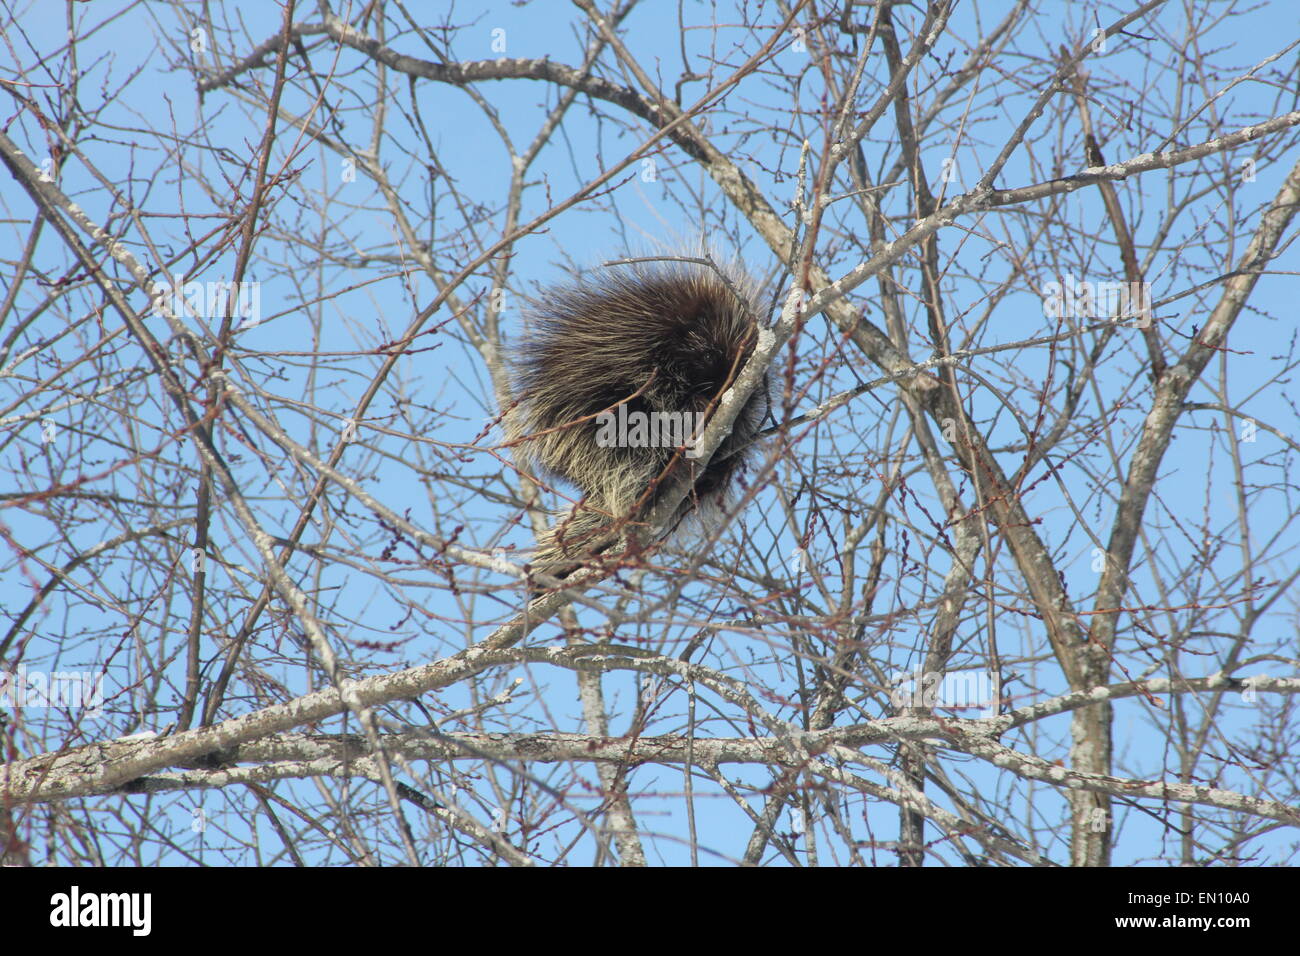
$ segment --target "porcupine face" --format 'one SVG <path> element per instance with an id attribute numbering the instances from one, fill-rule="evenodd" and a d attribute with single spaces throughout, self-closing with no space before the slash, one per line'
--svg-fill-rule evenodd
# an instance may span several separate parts
<path id="1" fill-rule="evenodd" d="M 510 429 L 518 436 L 541 435 L 524 443 L 529 456 L 549 474 L 572 481 L 601 507 L 624 509 L 675 459 L 673 447 L 599 447 L 594 416 L 623 403 L 628 413 L 704 413 L 739 372 L 753 348 L 754 326 L 746 307 L 719 277 L 703 267 L 614 268 L 596 280 L 553 293 L 533 315 L 533 328 L 515 365 L 520 405 Z M 758 431 L 769 400 L 762 386 L 738 416 L 730 434 L 695 481 L 695 499 L 721 498 L 744 463 L 745 454 L 728 454 L 748 443 Z M 743 294 L 749 294 L 750 281 L 740 276 L 731 285 Z M 676 467 L 698 468 L 689 458 L 678 456 Z"/>

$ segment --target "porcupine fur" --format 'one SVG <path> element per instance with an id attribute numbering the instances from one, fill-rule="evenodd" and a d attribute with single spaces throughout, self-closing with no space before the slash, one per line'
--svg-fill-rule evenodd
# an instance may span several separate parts
<path id="1" fill-rule="evenodd" d="M 505 417 L 506 430 L 517 451 L 539 474 L 576 484 L 584 497 L 572 511 L 561 514 L 540 541 L 532 569 L 560 578 L 569 573 L 600 542 L 623 527 L 649 487 L 656 487 L 638 514 L 648 513 L 671 476 L 684 468 L 699 472 L 668 530 L 695 509 L 723 502 L 745 464 L 745 449 L 759 432 L 769 404 L 766 379 L 753 393 L 705 468 L 673 447 L 602 447 L 597 441 L 600 426 L 596 416 L 624 404 L 628 412 L 708 412 L 740 372 L 757 339 L 756 282 L 737 268 L 726 269 L 725 278 L 708 266 L 678 263 L 611 267 L 589 280 L 550 291 L 530 314 L 531 324 L 516 352 L 512 370 L 516 402 Z"/>

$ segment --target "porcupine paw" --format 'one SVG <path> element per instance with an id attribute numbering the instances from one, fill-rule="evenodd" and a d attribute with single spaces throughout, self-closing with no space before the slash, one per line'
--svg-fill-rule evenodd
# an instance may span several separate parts
<path id="1" fill-rule="evenodd" d="M 608 535 L 611 529 L 609 516 L 597 512 L 582 510 L 576 515 L 569 513 L 560 516 L 549 530 L 540 536 L 535 558 L 529 563 L 533 578 L 529 583 L 530 598 L 534 598 L 547 591 L 547 586 L 536 580 L 536 575 L 544 575 L 563 580 L 593 556 L 593 551 Z"/>

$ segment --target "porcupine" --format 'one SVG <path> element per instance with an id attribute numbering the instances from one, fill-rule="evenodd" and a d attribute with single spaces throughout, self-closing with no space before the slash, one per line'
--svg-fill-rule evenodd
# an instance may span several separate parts
<path id="1" fill-rule="evenodd" d="M 584 496 L 575 508 L 558 516 L 549 532 L 541 537 L 532 569 L 563 578 L 613 533 L 624 528 L 640 500 L 647 498 L 637 515 L 645 515 L 681 468 L 697 471 L 691 489 L 667 527 L 668 534 L 697 507 L 724 502 L 745 464 L 746 453 L 769 410 L 766 377 L 739 412 L 729 433 L 703 469 L 681 449 L 683 423 L 687 442 L 703 434 L 699 424 L 738 375 L 757 341 L 756 282 L 736 267 L 720 271 L 704 265 L 672 262 L 611 267 L 591 279 L 550 291 L 530 314 L 531 326 L 516 349 L 512 367 L 516 404 L 505 416 L 506 430 L 519 455 L 539 473 L 576 484 Z M 659 421 L 659 441 L 647 427 L 638 438 L 636 422 Z"/>

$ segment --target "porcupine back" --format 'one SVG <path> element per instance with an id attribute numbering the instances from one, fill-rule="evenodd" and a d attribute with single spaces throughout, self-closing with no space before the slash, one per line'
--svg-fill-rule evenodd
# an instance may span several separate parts
<path id="1" fill-rule="evenodd" d="M 574 483 L 586 497 L 586 508 L 559 520 L 552 538 L 542 542 L 534 566 L 550 565 L 549 573 L 562 574 L 556 559 L 581 553 L 583 543 L 626 515 L 655 478 L 664 486 L 676 451 L 670 447 L 600 447 L 596 415 L 625 403 L 628 412 L 702 413 L 709 409 L 746 362 L 756 338 L 753 281 L 744 275 L 728 273 L 727 281 L 705 266 L 667 264 L 612 268 L 592 280 L 551 291 L 531 314 L 531 328 L 520 345 L 514 365 L 516 406 L 505 419 L 511 439 L 524 439 L 518 447 L 539 472 Z M 674 467 L 700 471 L 677 517 L 699 504 L 723 500 L 747 456 L 737 452 L 756 436 L 768 407 L 766 389 L 761 385 L 736 418 L 732 430 L 704 469 L 685 455 L 677 455 Z"/>

